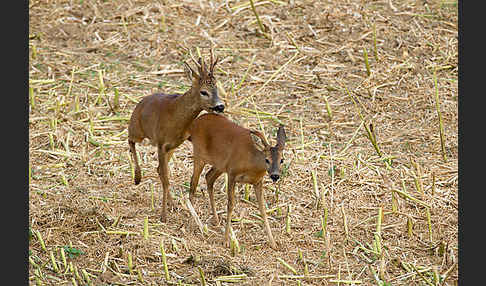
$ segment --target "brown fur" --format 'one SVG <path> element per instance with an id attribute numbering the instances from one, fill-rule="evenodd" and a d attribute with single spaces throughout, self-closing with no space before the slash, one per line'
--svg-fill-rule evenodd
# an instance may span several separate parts
<path id="1" fill-rule="evenodd" d="M 211 208 L 215 224 L 219 224 L 219 219 L 215 209 L 213 187 L 215 180 L 223 173 L 228 173 L 228 199 L 225 235 L 225 244 L 229 245 L 229 230 L 231 222 L 232 211 L 235 203 L 235 182 L 252 184 L 255 190 L 261 215 L 264 221 L 266 231 L 271 247 L 276 249 L 276 244 L 271 232 L 264 205 L 262 181 L 266 171 L 270 175 L 280 175 L 281 156 L 285 143 L 285 132 L 282 125 L 279 129 L 276 146 L 270 147 L 259 132 L 250 130 L 237 125 L 221 115 L 213 114 L 203 114 L 194 121 L 189 130 L 193 147 L 194 169 L 190 187 L 190 200 L 193 201 L 195 190 L 198 184 L 199 178 L 204 166 L 209 163 L 212 167 L 206 175 L 206 179 Z M 252 135 L 256 135 L 258 138 L 253 139 Z"/>
<path id="2" fill-rule="evenodd" d="M 135 184 L 139 184 L 141 180 L 141 172 L 136 152 L 135 143 L 141 142 L 144 138 L 148 138 L 155 147 L 157 145 L 159 166 L 158 171 L 163 190 L 162 212 L 161 219 L 164 223 L 166 221 L 167 201 L 173 202 L 169 190 L 169 176 L 168 163 L 174 150 L 189 136 L 187 131 L 191 123 L 199 114 L 203 110 L 211 111 L 214 108 L 223 106 L 218 96 L 216 85 L 216 81 L 213 74 L 213 69 L 216 62 L 211 61 L 209 72 L 200 57 L 198 64 L 198 69 L 199 73 L 197 73 L 186 63 L 186 73 L 188 77 L 192 82 L 191 89 L 181 95 L 155 94 L 145 97 L 138 103 L 133 112 L 130 121 L 128 129 L 128 140 L 131 154 L 135 167 Z M 205 92 L 204 96 L 201 94 Z"/>

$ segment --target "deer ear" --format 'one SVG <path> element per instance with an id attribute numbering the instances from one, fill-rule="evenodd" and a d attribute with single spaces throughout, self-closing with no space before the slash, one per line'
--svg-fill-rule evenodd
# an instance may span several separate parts
<path id="1" fill-rule="evenodd" d="M 261 133 L 252 130 L 251 132 L 250 130 L 250 136 L 257 150 L 262 151 L 262 152 L 268 148 L 268 144 L 267 143 L 261 134 Z"/>
<path id="2" fill-rule="evenodd" d="M 286 137 L 286 135 L 283 124 L 282 126 L 281 124 L 280 126 L 277 133 L 277 146 L 280 150 L 284 149 L 285 145 Z"/>

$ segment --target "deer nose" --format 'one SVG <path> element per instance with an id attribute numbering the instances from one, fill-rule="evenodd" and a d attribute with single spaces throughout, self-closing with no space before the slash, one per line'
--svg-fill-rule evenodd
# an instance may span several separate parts
<path id="1" fill-rule="evenodd" d="M 277 174 L 273 174 L 269 176 L 271 177 L 269 178 L 271 178 L 273 182 L 275 182 L 279 179 L 279 175 Z"/>
<path id="2" fill-rule="evenodd" d="M 219 104 L 214 107 L 213 108 L 214 111 L 219 112 L 223 112 L 225 107 L 223 104 Z"/>

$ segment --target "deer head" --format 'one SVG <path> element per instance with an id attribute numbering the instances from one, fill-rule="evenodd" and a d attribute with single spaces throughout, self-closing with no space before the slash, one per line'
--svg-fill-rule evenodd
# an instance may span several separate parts
<path id="1" fill-rule="evenodd" d="M 191 58 L 197 67 L 197 73 L 187 62 L 184 62 L 185 66 L 185 72 L 187 77 L 192 83 L 191 93 L 198 99 L 202 109 L 211 112 L 223 112 L 225 107 L 218 95 L 218 90 L 216 84 L 216 80 L 214 76 L 214 68 L 219 60 L 218 56 L 215 61 L 213 55 L 213 51 L 211 48 L 210 53 L 210 61 L 209 70 L 201 57 L 196 62 L 191 56 Z"/>
<path id="2" fill-rule="evenodd" d="M 278 128 L 277 136 L 276 141 L 277 141 L 276 145 L 272 147 L 266 141 L 264 137 L 260 132 L 252 130 L 250 133 L 252 139 L 257 149 L 263 152 L 265 159 L 266 169 L 269 175 L 273 182 L 275 182 L 280 178 L 281 170 L 281 165 L 283 162 L 282 154 L 285 146 L 286 136 L 283 124 Z"/>

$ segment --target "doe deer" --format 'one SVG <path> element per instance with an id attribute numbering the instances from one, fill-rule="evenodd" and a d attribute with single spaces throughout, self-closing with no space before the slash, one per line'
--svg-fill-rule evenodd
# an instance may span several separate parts
<path id="1" fill-rule="evenodd" d="M 190 186 L 189 198 L 192 203 L 199 180 L 200 175 L 205 165 L 209 163 L 212 167 L 205 176 L 212 214 L 215 224 L 219 224 L 219 219 L 215 207 L 213 189 L 214 181 L 223 173 L 228 173 L 227 197 L 228 196 L 227 212 L 224 243 L 228 246 L 230 241 L 230 229 L 232 213 L 235 203 L 235 182 L 252 184 L 255 191 L 261 216 L 264 222 L 264 227 L 271 247 L 275 249 L 276 245 L 267 218 L 263 194 L 262 181 L 266 171 L 274 183 L 279 179 L 281 171 L 280 167 L 283 161 L 282 154 L 285 144 L 286 137 L 283 125 L 278 128 L 276 146 L 270 146 L 260 132 L 247 129 L 238 125 L 221 115 L 209 113 L 200 116 L 195 120 L 189 129 L 190 137 L 193 147 L 194 168 Z"/>
<path id="2" fill-rule="evenodd" d="M 172 197 L 169 191 L 169 176 L 168 163 L 175 149 L 189 137 L 187 131 L 193 120 L 204 110 L 208 111 L 223 112 L 225 107 L 218 95 L 214 70 L 219 58 L 214 59 L 212 48 L 210 52 L 211 60 L 209 70 L 200 56 L 197 62 L 193 59 L 198 69 L 198 73 L 186 62 L 184 62 L 186 76 L 192 83 L 191 88 L 183 94 L 171 94 L 157 93 L 145 97 L 137 104 L 131 116 L 128 131 L 128 141 L 131 155 L 135 166 L 134 179 L 136 186 L 141 180 L 141 172 L 136 152 L 135 143 L 139 143 L 145 138 L 150 139 L 152 145 L 157 146 L 158 158 L 158 172 L 162 185 L 163 193 L 161 221 L 166 222 L 167 205 L 168 201 L 173 204 Z"/>

